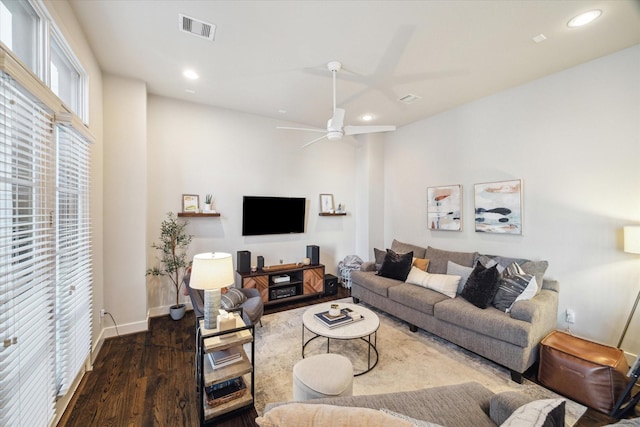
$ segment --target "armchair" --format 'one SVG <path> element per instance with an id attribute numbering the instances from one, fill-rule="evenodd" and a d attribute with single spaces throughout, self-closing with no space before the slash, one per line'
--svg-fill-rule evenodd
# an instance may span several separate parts
<path id="1" fill-rule="evenodd" d="M 243 318 L 245 323 L 254 325 L 258 323 L 262 326 L 261 319 L 264 312 L 264 307 L 262 299 L 258 290 L 254 288 L 242 288 L 238 289 L 246 298 L 244 302 L 231 308 L 230 311 L 234 311 L 242 307 Z M 191 270 L 188 270 L 184 276 L 183 283 L 190 297 L 196 317 L 200 317 L 204 316 L 204 291 L 194 289 L 189 286 Z"/>

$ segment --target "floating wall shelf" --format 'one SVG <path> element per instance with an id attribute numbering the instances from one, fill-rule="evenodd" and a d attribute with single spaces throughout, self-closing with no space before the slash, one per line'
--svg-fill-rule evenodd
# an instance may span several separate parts
<path id="1" fill-rule="evenodd" d="M 178 212 L 178 217 L 220 217 L 220 213 L 198 213 L 184 212 L 180 212 L 179 214 Z"/>

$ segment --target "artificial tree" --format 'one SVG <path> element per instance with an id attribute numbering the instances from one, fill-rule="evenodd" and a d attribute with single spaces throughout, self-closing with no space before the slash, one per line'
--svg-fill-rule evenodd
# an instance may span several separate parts
<path id="1" fill-rule="evenodd" d="M 179 293 L 186 269 L 190 266 L 191 262 L 187 257 L 187 250 L 193 236 L 186 233 L 185 229 L 188 223 L 179 221 L 176 214 L 169 212 L 166 219 L 162 221 L 159 243 L 153 243 L 151 247 L 160 251 L 159 265 L 152 268 L 147 269 L 146 275 L 161 276 L 167 276 L 171 281 L 175 289 L 175 305 L 171 307 L 173 319 L 178 320 L 184 315 L 184 304 L 180 304 L 179 299 Z M 177 310 L 179 314 L 174 314 Z"/>

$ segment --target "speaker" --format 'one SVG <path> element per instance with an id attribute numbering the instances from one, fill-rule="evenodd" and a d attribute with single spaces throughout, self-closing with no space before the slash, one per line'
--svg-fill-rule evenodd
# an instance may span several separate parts
<path id="1" fill-rule="evenodd" d="M 310 259 L 311 260 L 310 265 L 319 265 L 319 246 L 315 245 L 308 245 L 306 248 L 306 257 Z"/>
<path id="2" fill-rule="evenodd" d="M 335 276 L 330 274 L 326 274 L 324 277 L 324 295 L 327 296 L 336 295 L 338 291 L 338 278 Z"/>
<path id="3" fill-rule="evenodd" d="M 264 266 L 264 257 L 262 256 L 257 256 L 257 268 L 258 270 L 262 270 Z"/>
<path id="4" fill-rule="evenodd" d="M 251 270 L 251 251 L 237 251 L 237 271 L 241 273 L 249 273 Z"/>

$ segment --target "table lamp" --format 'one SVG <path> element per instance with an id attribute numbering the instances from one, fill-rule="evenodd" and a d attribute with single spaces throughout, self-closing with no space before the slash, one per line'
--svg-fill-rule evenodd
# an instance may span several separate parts
<path id="1" fill-rule="evenodd" d="M 636 254 L 640 254 L 640 226 L 624 226 L 624 252 Z M 620 348 L 625 336 L 640 299 L 640 291 L 639 291 L 632 309 L 630 314 L 628 318 L 619 341 L 617 347 Z"/>
<path id="2" fill-rule="evenodd" d="M 217 325 L 217 318 L 220 307 L 221 295 L 221 289 L 229 286 L 235 284 L 232 257 L 230 253 L 215 252 L 213 253 L 203 253 L 194 255 L 189 286 L 194 289 L 204 290 L 204 327 L 207 329 L 216 329 Z"/>

